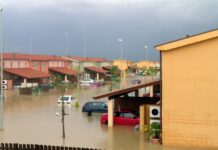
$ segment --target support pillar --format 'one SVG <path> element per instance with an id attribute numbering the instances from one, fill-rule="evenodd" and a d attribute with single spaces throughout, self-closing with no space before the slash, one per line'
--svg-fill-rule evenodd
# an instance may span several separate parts
<path id="1" fill-rule="evenodd" d="M 139 91 L 137 89 L 135 92 L 135 97 L 139 97 Z"/>
<path id="2" fill-rule="evenodd" d="M 68 81 L 67 75 L 65 75 L 64 78 L 64 82 L 67 83 Z"/>
<path id="3" fill-rule="evenodd" d="M 99 73 L 97 73 L 96 79 L 99 80 Z"/>
<path id="4" fill-rule="evenodd" d="M 113 100 L 109 100 L 108 103 L 108 127 L 113 127 L 114 120 L 113 119 L 113 115 L 114 111 L 113 113 L 114 105 L 113 107 L 114 100 L 112 99 Z"/>
<path id="5" fill-rule="evenodd" d="M 153 97 L 154 93 L 153 92 L 153 86 L 150 86 L 149 89 L 150 93 L 149 91 L 150 94 L 148 95 L 151 97 Z"/>
<path id="6" fill-rule="evenodd" d="M 25 77 L 23 83 L 24 83 L 24 87 L 27 87 L 27 79 Z"/>
<path id="7" fill-rule="evenodd" d="M 140 105 L 140 132 L 144 132 L 145 122 L 145 105 Z"/>

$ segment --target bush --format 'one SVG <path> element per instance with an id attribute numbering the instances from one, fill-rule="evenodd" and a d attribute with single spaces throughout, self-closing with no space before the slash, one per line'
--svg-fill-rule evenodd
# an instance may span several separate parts
<path id="1" fill-rule="evenodd" d="M 79 102 L 77 100 L 74 105 L 74 107 L 78 108 L 79 106 Z"/>

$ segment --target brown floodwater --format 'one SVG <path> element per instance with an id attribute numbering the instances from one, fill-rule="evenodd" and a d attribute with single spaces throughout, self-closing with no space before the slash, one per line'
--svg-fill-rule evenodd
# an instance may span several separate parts
<path id="1" fill-rule="evenodd" d="M 111 150 L 188 150 L 194 148 L 187 148 L 169 147 L 158 145 L 154 145 L 146 141 L 146 136 L 144 133 L 140 133 L 134 130 L 134 126 L 122 126 L 116 125 L 112 128 L 108 128 L 107 125 L 102 125 L 100 122 L 100 114 L 94 113 L 89 117 L 84 113 L 81 112 L 82 105 L 87 101 L 91 101 L 93 96 L 110 91 L 110 86 L 105 85 L 105 86 L 95 88 L 87 87 L 83 87 L 67 90 L 66 94 L 73 94 L 78 98 L 80 105 L 79 109 L 70 105 L 65 107 L 68 114 L 65 118 L 65 123 L 66 137 L 64 141 L 62 138 L 62 131 L 61 116 L 59 116 L 55 113 L 60 112 L 61 107 L 57 105 L 57 100 L 60 95 L 60 92 L 53 90 L 48 93 L 39 93 L 28 96 L 19 95 L 18 90 L 10 91 L 6 91 L 5 96 L 6 96 L 4 106 L 4 129 L 0 133 L 0 142 L 24 143 L 33 144 L 63 145 L 67 146 L 97 148 Z M 121 87 L 125 87 L 129 85 L 131 79 L 129 78 L 122 81 Z M 119 88 L 119 85 L 114 85 L 114 88 Z"/>

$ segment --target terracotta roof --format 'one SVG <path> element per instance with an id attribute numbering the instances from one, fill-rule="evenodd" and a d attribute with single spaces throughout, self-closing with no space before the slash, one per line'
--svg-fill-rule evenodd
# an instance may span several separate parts
<path id="1" fill-rule="evenodd" d="M 177 48 L 188 45 L 207 40 L 218 37 L 218 29 L 213 29 L 215 30 L 212 30 L 198 34 L 190 36 L 188 35 L 184 38 L 183 38 L 169 42 L 158 45 L 154 47 L 156 50 L 163 51 L 169 50 Z"/>
<path id="2" fill-rule="evenodd" d="M 39 55 L 27 54 L 11 53 L 3 53 L 3 59 L 7 59 L 20 60 L 31 60 L 35 61 L 33 60 L 42 61 L 49 61 L 47 60 L 53 61 L 51 60 L 58 61 L 67 61 L 67 60 L 59 56 L 53 55 Z"/>
<path id="3" fill-rule="evenodd" d="M 147 82 L 149 83 L 144 83 L 136 85 L 122 89 L 116 90 L 109 92 L 96 96 L 93 97 L 93 99 L 98 100 L 96 99 L 101 99 L 107 97 L 110 99 L 114 96 L 123 95 L 126 93 L 129 93 L 145 87 L 149 87 L 148 86 L 160 84 L 160 80 L 155 80 L 157 81 Z"/>
<path id="4" fill-rule="evenodd" d="M 92 62 L 110 62 L 110 61 L 104 58 L 95 58 L 85 57 L 73 56 L 69 56 L 68 58 L 78 61 L 83 62 L 87 62 L 85 61 Z"/>
<path id="5" fill-rule="evenodd" d="M 112 66 L 103 66 L 102 69 L 109 71 L 111 70 Z"/>
<path id="6" fill-rule="evenodd" d="M 99 68 L 93 67 L 87 67 L 83 68 L 94 72 L 101 73 L 109 73 L 107 72 L 109 71 L 105 70 Z"/>
<path id="7" fill-rule="evenodd" d="M 35 69 L 25 68 L 8 68 L 6 69 L 5 67 L 4 71 L 9 73 L 12 74 L 25 78 L 31 79 L 34 78 L 46 78 L 52 76 L 49 74 L 38 71 L 34 70 Z"/>
<path id="8" fill-rule="evenodd" d="M 49 70 L 51 70 L 58 73 L 66 75 L 77 75 L 81 74 L 80 72 L 64 67 L 49 67 Z"/>

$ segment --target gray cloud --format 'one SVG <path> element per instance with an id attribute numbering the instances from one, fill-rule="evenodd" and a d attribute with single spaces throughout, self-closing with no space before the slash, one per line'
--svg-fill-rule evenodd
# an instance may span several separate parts
<path id="1" fill-rule="evenodd" d="M 29 39 L 32 38 L 32 52 L 35 53 L 62 55 L 65 53 L 65 39 L 64 34 L 66 31 L 69 35 L 69 53 L 72 55 L 83 55 L 83 36 L 87 36 L 87 56 L 94 56 L 105 57 L 111 59 L 116 59 L 120 57 L 120 46 L 117 40 L 119 38 L 123 38 L 124 52 L 124 57 L 133 60 L 145 59 L 145 52 L 144 45 L 148 45 L 149 55 L 150 59 L 158 59 L 158 53 L 152 49 L 154 45 L 180 38 L 188 34 L 194 34 L 216 28 L 218 24 L 217 16 L 218 12 L 217 8 L 218 4 L 217 0 L 209 0 L 205 1 L 199 0 L 79 0 L 30 0 L 0 0 L 4 10 L 4 34 L 7 38 L 4 40 L 7 46 L 7 51 L 11 51 L 28 52 Z"/>

